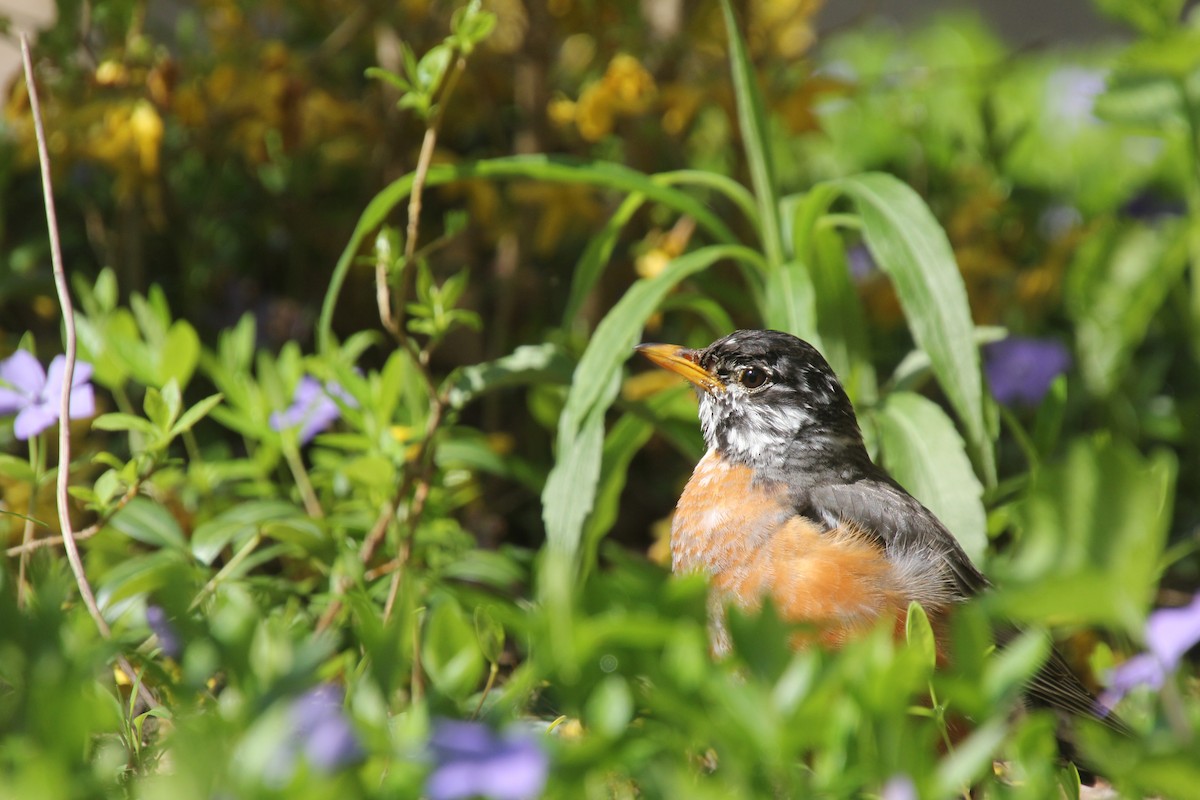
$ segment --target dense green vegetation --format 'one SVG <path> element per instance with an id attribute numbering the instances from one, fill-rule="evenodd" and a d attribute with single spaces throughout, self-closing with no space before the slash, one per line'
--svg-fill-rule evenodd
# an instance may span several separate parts
<path id="1" fill-rule="evenodd" d="M 1200 790 L 1200 682 L 1186 651 L 1200 639 L 1200 369 L 1200 17 L 1181 18 L 1183 0 L 1096 0 L 1096 8 L 1127 26 L 1120 42 L 1013 51 L 975 17 L 937 18 L 909 31 L 870 21 L 816 39 L 813 0 L 517 3 L 202 2 L 166 13 L 154 3 L 67 3 L 33 50 L 79 339 L 70 413 L 69 510 L 84 572 L 71 569 L 55 501 L 64 359 L 29 97 L 19 77 L 9 91 L 0 138 L 0 570 L 0 797 L 775 797 L 1072 797 L 1079 775 L 1057 757 L 1056 721 L 1048 712 L 1014 713 L 1051 642 L 1136 732 L 1128 739 L 1088 719 L 1074 726 L 1080 755 L 1124 796 L 1194 797 Z M 786 329 L 818 345 L 846 384 L 875 457 L 944 521 L 998 588 L 954 619 L 951 668 L 934 670 L 933 634 L 920 606 L 911 608 L 904 642 L 886 626 L 836 652 L 790 649 L 790 629 L 771 612 L 730 615 L 733 655 L 710 657 L 703 581 L 667 572 L 667 516 L 702 448 L 691 391 L 630 357 L 645 339 L 701 346 L 739 326 Z M 1001 651 L 991 647 L 993 626 L 1017 621 L 1023 631 Z M 972 730 L 951 743 L 949 721 L 965 718 Z"/>

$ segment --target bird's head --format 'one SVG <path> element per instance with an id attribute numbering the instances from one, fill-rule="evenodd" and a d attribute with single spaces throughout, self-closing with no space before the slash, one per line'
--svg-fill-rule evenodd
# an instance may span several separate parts
<path id="1" fill-rule="evenodd" d="M 774 471 L 825 464 L 844 463 L 848 454 L 855 463 L 866 456 L 858 423 L 847 395 L 825 358 L 810 344 L 790 334 L 769 330 L 738 330 L 699 350 L 664 344 L 642 344 L 636 349 L 657 364 L 686 378 L 698 390 L 700 423 L 707 446 L 731 461 Z"/>

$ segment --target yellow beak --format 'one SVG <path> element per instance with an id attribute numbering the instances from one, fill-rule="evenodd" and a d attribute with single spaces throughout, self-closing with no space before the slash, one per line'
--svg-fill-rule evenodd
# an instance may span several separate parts
<path id="1" fill-rule="evenodd" d="M 695 386 L 706 391 L 725 390 L 725 385 L 717 376 L 701 366 L 699 362 L 700 351 L 669 344 L 639 344 L 635 349 L 660 367 L 679 374 Z"/>

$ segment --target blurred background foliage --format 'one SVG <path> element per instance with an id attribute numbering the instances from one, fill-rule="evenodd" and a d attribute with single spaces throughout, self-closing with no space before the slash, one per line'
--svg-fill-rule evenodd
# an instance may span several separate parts
<path id="1" fill-rule="evenodd" d="M 478 8 L 438 2 L 63 2 L 35 52 L 66 256 L 80 310 L 81 357 L 94 366 L 98 419 L 75 423 L 74 494 L 88 569 L 116 638 L 103 641 L 71 597 L 70 575 L 53 547 L 21 556 L 22 540 L 54 535 L 52 444 L 0 423 L 0 533 L 10 553 L 0 586 L 0 786 L 18 796 L 383 796 L 442 795 L 434 779 L 495 767 L 512 778 L 550 752 L 548 793 L 557 796 L 855 795 L 893 790 L 940 798 L 982 782 L 991 796 L 1051 796 L 1071 780 L 1053 761 L 1054 720 L 1008 717 L 1019 687 L 1046 655 L 1037 631 L 1055 625 L 1067 655 L 1094 685 L 1141 645 L 1151 608 L 1183 605 L 1200 584 L 1200 369 L 1200 22 L 1175 0 L 1096 1 L 1118 33 L 1100 42 L 1014 47 L 974 14 L 939 16 L 908 27 L 869 17 L 818 35 L 820 0 L 750 0 L 736 6 L 744 52 L 717 2 L 488 1 Z M 621 367 L 638 337 L 701 345 L 733 329 L 770 323 L 818 339 L 859 407 L 872 447 L 911 490 L 944 517 L 1002 587 L 985 610 L 962 615 L 953 674 L 931 676 L 917 623 L 907 645 L 874 635 L 838 654 L 788 652 L 786 629 L 770 615 L 733 621 L 738 656 L 714 665 L 706 654 L 703 587 L 664 576 L 666 517 L 701 447 L 690 394 L 661 375 Z M 0 141 L 0 355 L 27 348 L 46 360 L 61 351 L 29 100 L 19 77 L 7 89 Z M 1185 797 L 1196 784 L 1196 670 L 1188 665 L 1156 693 L 1136 692 L 1120 708 L 1140 734 L 1135 746 L 1088 727 L 1082 744 L 1125 792 Z M 442 716 L 539 725 L 534 751 L 502 737 L 448 756 L 432 720 Z M 1027 621 L 1034 632 L 997 658 L 983 659 L 990 613 Z M 162 705 L 140 706 L 128 675 L 104 667 L 121 648 Z M 415 241 L 405 200 L 435 130 Z M 956 713 L 977 720 L 975 734 L 946 754 L 935 745 Z M 401 322 L 389 333 L 378 312 L 380 274 Z M 304 693 L 327 683 L 345 691 L 332 701 Z M 979 345 L 993 398 L 981 396 Z M 951 292 L 923 296 L 911 278 Z"/>

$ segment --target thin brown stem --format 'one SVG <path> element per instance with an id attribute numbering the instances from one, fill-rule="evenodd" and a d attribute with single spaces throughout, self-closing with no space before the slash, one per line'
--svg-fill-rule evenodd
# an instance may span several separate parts
<path id="1" fill-rule="evenodd" d="M 73 539 L 77 542 L 85 540 L 95 535 L 121 510 L 135 497 L 139 494 L 141 486 L 157 469 L 156 465 L 145 475 L 138 477 L 112 508 L 91 525 L 75 534 Z M 12 557 L 47 547 L 62 546 L 64 541 L 58 537 L 49 537 L 42 539 L 37 539 L 6 549 L 5 556 Z"/>
<path id="2" fill-rule="evenodd" d="M 84 569 L 77 545 L 70 517 L 69 494 L 71 439 L 69 419 L 70 397 L 77 355 L 77 342 L 74 311 L 65 270 L 54 201 L 50 161 L 38 95 L 34 79 L 31 54 L 27 35 L 21 34 L 21 47 L 24 71 L 36 137 L 55 284 L 64 323 L 65 337 L 65 360 L 59 410 L 59 464 L 57 476 L 56 497 L 62 541 L 83 602 L 101 634 L 106 638 L 111 638 L 111 629 L 100 610 Z M 137 675 L 124 655 L 117 655 L 118 665 L 132 681 Z M 153 695 L 139 682 L 138 693 L 149 706 L 157 705 Z"/>
<path id="3" fill-rule="evenodd" d="M 374 571 L 378 577 L 391 572 L 393 576 L 384 610 L 384 620 L 388 619 L 398 593 L 400 577 L 411 553 L 412 540 L 419 524 L 430 492 L 433 472 L 432 442 L 443 420 L 448 402 L 446 394 L 436 392 L 424 434 L 412 463 L 420 466 L 406 469 L 405 476 L 396 493 L 377 519 L 360 548 L 359 555 L 362 564 L 369 564 L 374 558 L 386 535 L 387 529 L 395 515 L 396 509 L 411 490 L 412 494 L 405 533 L 399 545 L 397 557 L 388 563 L 387 568 Z M 342 607 L 341 596 L 349 586 L 338 584 L 334 590 L 335 596 L 316 623 L 318 633 L 330 626 Z M 371 580 L 371 573 L 367 573 L 367 579 Z"/>
<path id="4" fill-rule="evenodd" d="M 401 277 L 394 302 L 389 298 L 390 290 L 387 280 L 387 270 L 376 266 L 377 300 L 384 326 L 402 342 L 407 338 L 402 320 L 408 291 L 407 269 L 416 257 L 423 193 L 445 109 L 466 66 L 466 57 L 460 53 L 456 55 L 453 65 L 436 94 L 436 109 L 426 128 L 414 175 L 413 184 L 409 200 L 408 217 Z"/>

